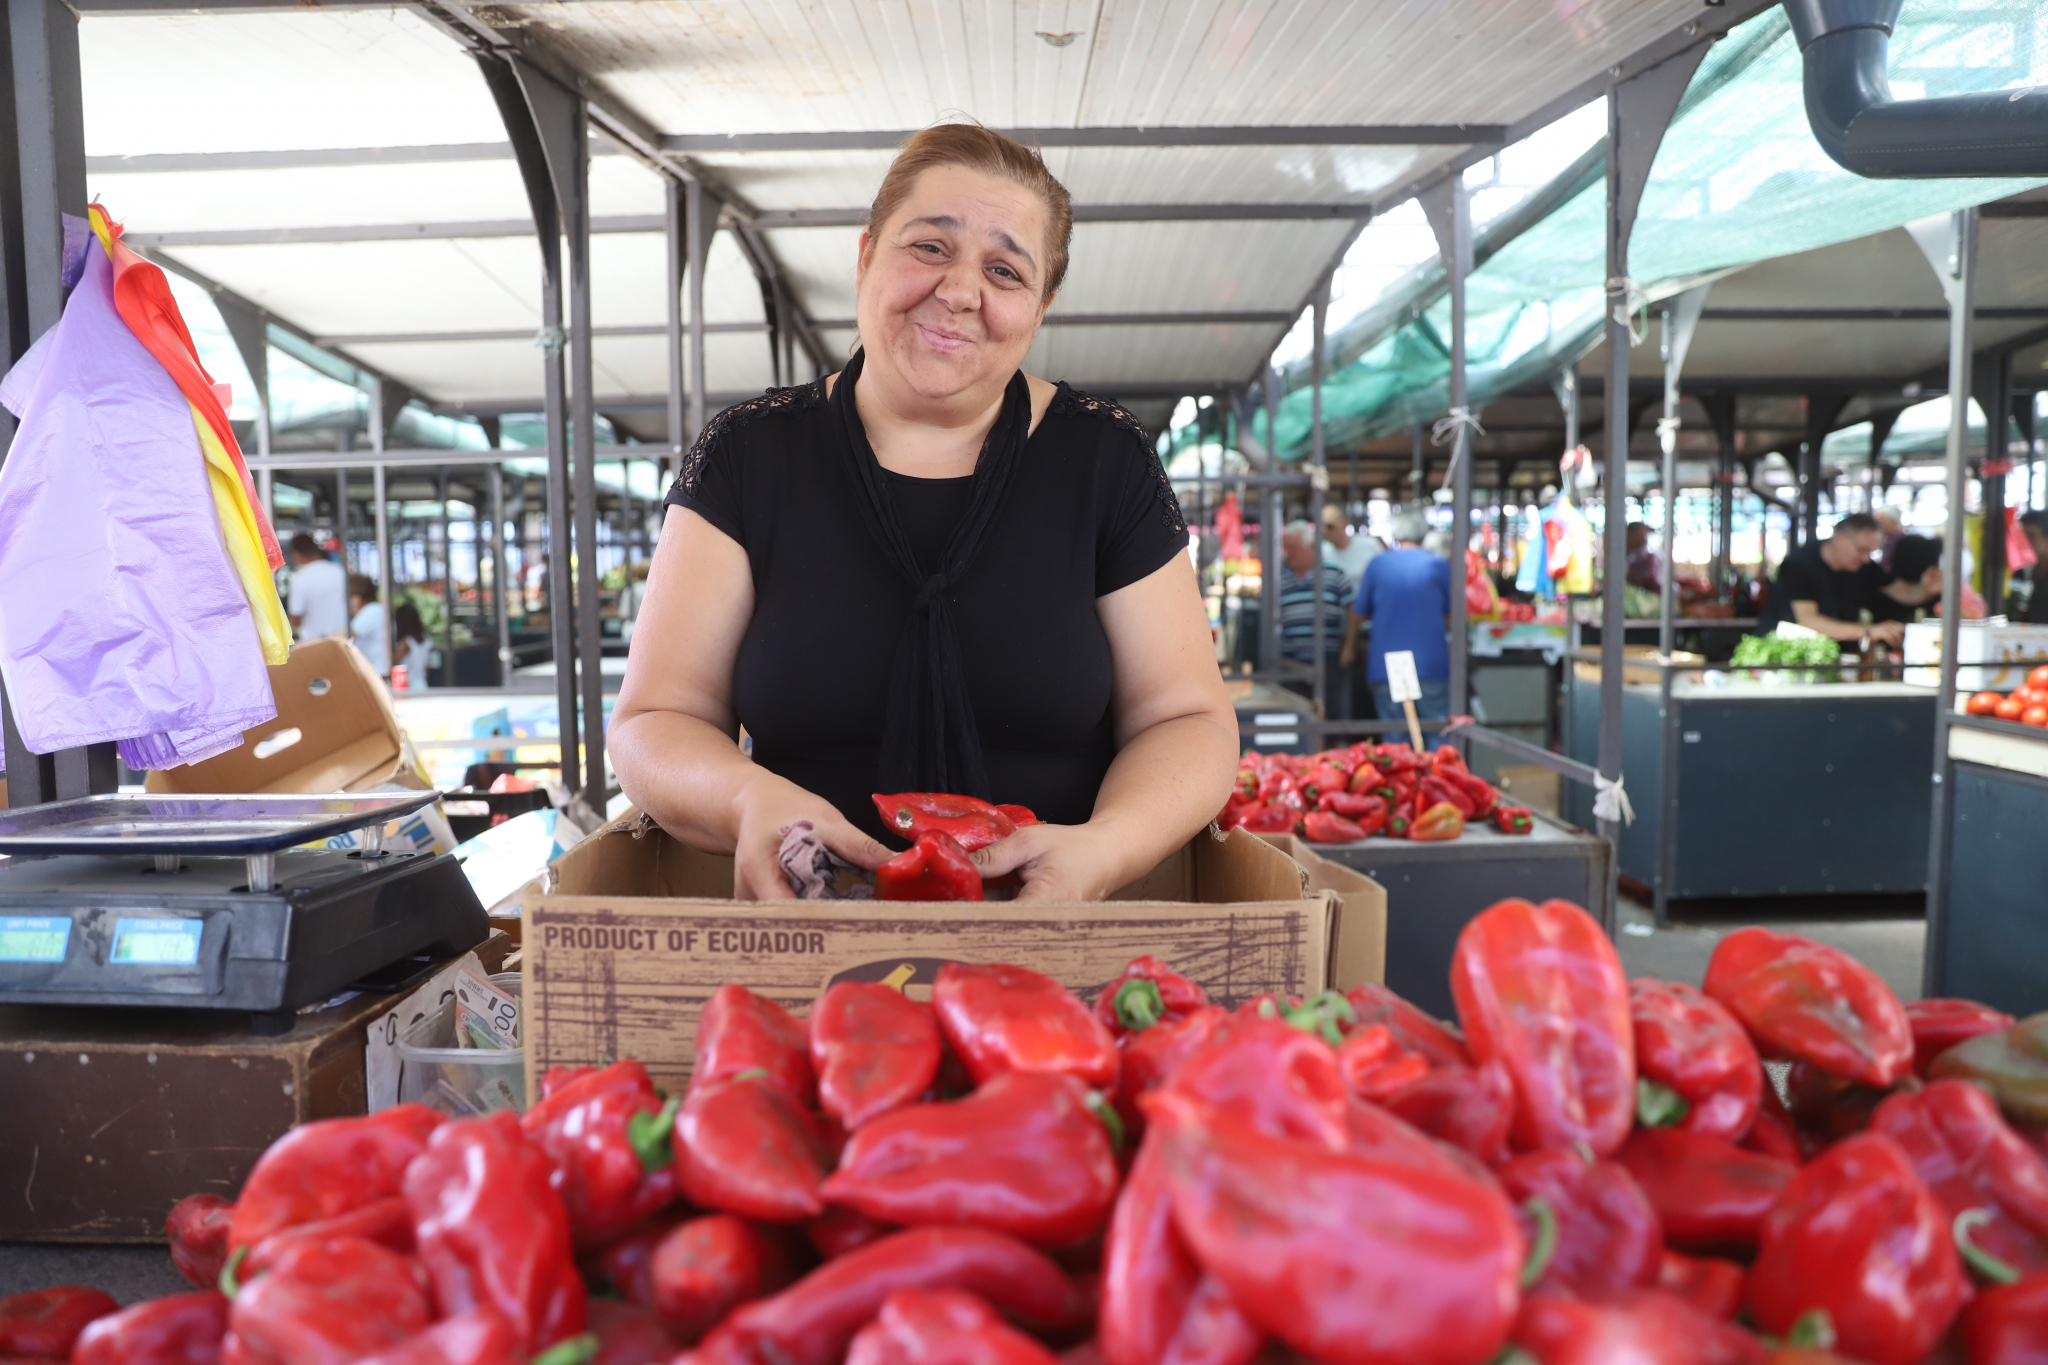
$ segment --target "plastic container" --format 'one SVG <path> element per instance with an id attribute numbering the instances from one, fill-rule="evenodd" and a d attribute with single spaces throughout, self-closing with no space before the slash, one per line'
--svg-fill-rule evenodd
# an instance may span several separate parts
<path id="1" fill-rule="evenodd" d="M 454 1117 L 472 1117 L 505 1107 L 521 1113 L 527 1107 L 524 1049 L 488 1050 L 455 1046 L 456 1005 L 451 997 L 436 1011 L 411 1026 L 398 1039 L 399 1070 L 398 1097 L 401 1103 L 421 1103 Z M 513 972 L 490 975 L 490 982 L 513 997 L 521 997 L 522 974 Z"/>

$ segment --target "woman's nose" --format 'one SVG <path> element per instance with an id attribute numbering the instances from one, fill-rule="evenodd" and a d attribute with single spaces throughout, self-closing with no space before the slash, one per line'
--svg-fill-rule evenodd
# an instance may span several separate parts
<path id="1" fill-rule="evenodd" d="M 952 311 L 978 311 L 980 299 L 978 268 L 964 262 L 956 262 L 942 276 L 935 291 L 937 297 Z"/>

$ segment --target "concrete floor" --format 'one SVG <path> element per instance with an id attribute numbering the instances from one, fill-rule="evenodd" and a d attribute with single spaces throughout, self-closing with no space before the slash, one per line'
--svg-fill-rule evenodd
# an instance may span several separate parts
<path id="1" fill-rule="evenodd" d="M 95 1285 L 124 1303 L 189 1289 L 161 1246 L 37 1245 L 0 1242 L 0 1296 L 67 1283 Z M 1816 905 L 1774 907 L 1771 928 L 1799 933 L 1839 947 L 1879 972 L 1903 999 L 1919 998 L 1925 922 L 1914 916 L 1858 918 L 1818 915 Z M 1622 930 L 1618 947 L 1629 975 L 1647 975 L 1699 985 L 1719 937 L 1746 922 L 1741 919 L 1702 919 L 1656 928 L 1648 907 L 1624 898 L 1621 908 Z"/>

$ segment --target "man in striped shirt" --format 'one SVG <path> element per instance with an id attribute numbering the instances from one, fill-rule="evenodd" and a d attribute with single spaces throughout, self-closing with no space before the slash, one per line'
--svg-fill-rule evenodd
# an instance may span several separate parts
<path id="1" fill-rule="evenodd" d="M 1313 576 L 1319 552 L 1316 528 L 1305 520 L 1297 520 L 1284 527 L 1278 598 L 1279 646 L 1283 659 L 1313 666 L 1315 659 L 1314 609 L 1316 597 Z M 1357 623 L 1348 610 L 1358 587 L 1339 567 L 1326 563 L 1322 566 L 1323 630 L 1323 663 L 1327 719 L 1352 717 L 1351 671 L 1342 667 L 1341 656 L 1355 639 Z M 1312 684 L 1290 684 L 1295 690 L 1312 696 Z"/>

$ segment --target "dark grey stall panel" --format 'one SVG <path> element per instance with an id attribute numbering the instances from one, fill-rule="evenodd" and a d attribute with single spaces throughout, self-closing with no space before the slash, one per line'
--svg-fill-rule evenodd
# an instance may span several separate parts
<path id="1" fill-rule="evenodd" d="M 1510 836 L 1474 827 L 1458 840 L 1421 843 L 1375 838 L 1353 845 L 1316 847 L 1320 854 L 1364 873 L 1384 887 L 1387 897 L 1386 985 L 1437 1017 L 1453 1018 L 1448 969 L 1457 938 L 1466 923 L 1498 900 L 1516 897 L 1536 902 L 1558 897 L 1586 907 L 1597 899 L 1606 880 L 1607 843 L 1596 836 L 1564 827 L 1539 815 L 1536 830 L 1527 836 Z"/>
<path id="2" fill-rule="evenodd" d="M 1945 950 L 1937 967 L 1932 994 L 1976 999 L 2021 1017 L 2048 1009 L 2048 834 L 2048 782 L 2025 774 L 1958 762 L 1951 768 L 1955 785 Z"/>
<path id="3" fill-rule="evenodd" d="M 1652 885 L 1656 870 L 1659 809 L 1657 797 L 1661 766 L 1661 739 L 1659 729 L 1659 695 L 1656 690 L 1639 685 L 1625 687 L 1623 695 L 1623 783 L 1636 818 L 1622 829 L 1619 840 L 1619 866 L 1621 874 Z M 1575 678 L 1572 691 L 1574 708 L 1573 744 L 1570 756 L 1597 768 L 1599 683 Z M 1566 782 L 1562 793 L 1563 815 L 1575 823 L 1591 829 L 1593 790 L 1578 783 Z"/>
<path id="4" fill-rule="evenodd" d="M 1931 797 L 1927 756 L 1934 749 L 1932 698 L 1887 696 L 1865 698 L 1807 694 L 1789 685 L 1785 697 L 1681 701 L 1676 865 L 1672 898 L 1917 892 L 1924 888 Z M 1655 788 L 1637 789 L 1631 769 L 1628 782 L 1639 815 L 1655 801 Z M 1650 881 L 1624 857 L 1623 872 Z"/>

